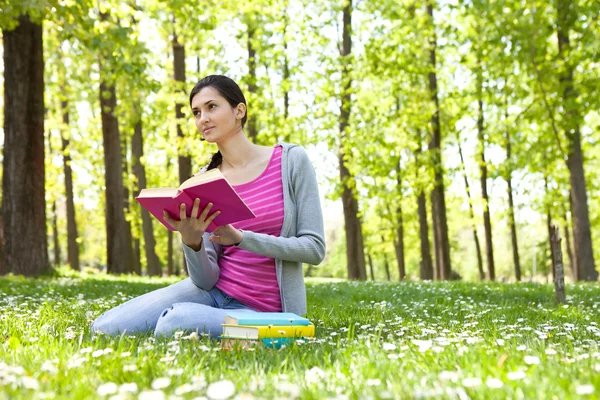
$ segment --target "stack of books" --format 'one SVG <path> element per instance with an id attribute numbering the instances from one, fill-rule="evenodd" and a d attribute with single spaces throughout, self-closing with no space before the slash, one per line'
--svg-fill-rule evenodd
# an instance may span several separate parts
<path id="1" fill-rule="evenodd" d="M 230 349 L 237 348 L 250 348 L 259 345 L 264 345 L 271 348 L 279 348 L 284 345 L 287 345 L 298 339 L 303 339 L 315 337 L 315 327 L 309 320 L 293 313 L 262 312 L 228 311 L 225 318 L 222 335 L 220 336 L 222 348 Z"/>

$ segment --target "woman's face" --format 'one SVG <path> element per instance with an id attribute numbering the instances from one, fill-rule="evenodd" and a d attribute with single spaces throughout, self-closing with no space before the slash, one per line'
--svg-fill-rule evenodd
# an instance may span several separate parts
<path id="1" fill-rule="evenodd" d="M 193 97 L 191 106 L 195 121 L 196 126 L 206 140 L 213 143 L 228 137 L 238 131 L 241 125 L 241 120 L 244 114 L 243 105 L 236 108 L 231 107 L 227 100 L 213 87 L 206 87 Z"/>

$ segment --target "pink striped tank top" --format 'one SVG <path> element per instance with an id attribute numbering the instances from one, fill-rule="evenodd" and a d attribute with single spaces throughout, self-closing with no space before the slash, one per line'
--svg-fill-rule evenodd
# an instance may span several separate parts
<path id="1" fill-rule="evenodd" d="M 224 246 L 222 255 L 219 260 L 220 274 L 216 287 L 229 296 L 259 311 L 268 312 L 278 312 L 282 311 L 280 291 L 276 276 L 275 259 L 257 254 L 241 249 L 236 246 Z M 232 224 L 235 228 L 260 233 L 276 236 L 280 235 L 284 217 L 284 204 L 281 166 L 282 146 L 276 145 L 267 167 L 260 176 L 248 183 L 233 186 L 239 195 L 255 214 L 257 218 Z"/>

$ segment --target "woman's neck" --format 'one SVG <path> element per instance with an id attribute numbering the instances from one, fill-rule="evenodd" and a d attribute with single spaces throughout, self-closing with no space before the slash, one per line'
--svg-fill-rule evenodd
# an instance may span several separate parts
<path id="1" fill-rule="evenodd" d="M 229 169 L 233 169 L 244 168 L 250 163 L 259 155 L 258 146 L 250 142 L 244 133 L 240 130 L 239 134 L 231 136 L 228 140 L 218 143 L 218 147 L 223 159 L 222 165 Z"/>

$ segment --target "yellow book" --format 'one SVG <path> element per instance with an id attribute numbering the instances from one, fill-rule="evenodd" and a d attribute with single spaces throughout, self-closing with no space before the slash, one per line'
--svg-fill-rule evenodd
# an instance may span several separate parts
<path id="1" fill-rule="evenodd" d="M 310 324 L 306 326 L 294 325 L 281 326 L 271 325 L 258 326 L 246 325 L 223 324 L 223 337 L 252 339 L 267 338 L 287 338 L 310 337 L 315 337 L 315 328 L 313 324 Z"/>

